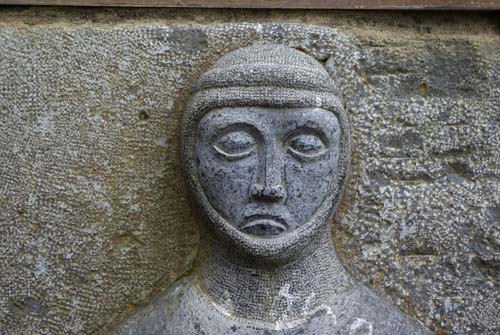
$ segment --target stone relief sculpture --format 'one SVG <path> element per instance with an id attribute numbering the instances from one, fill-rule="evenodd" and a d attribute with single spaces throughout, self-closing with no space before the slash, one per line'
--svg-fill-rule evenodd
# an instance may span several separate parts
<path id="1" fill-rule="evenodd" d="M 183 154 L 187 181 L 203 220 L 199 255 L 193 273 L 177 282 L 145 309 L 120 326 L 116 334 L 149 334 L 153 335 L 216 334 L 428 334 L 424 327 L 395 307 L 388 304 L 351 278 L 340 262 L 332 245 L 330 223 L 341 198 L 348 176 L 350 160 L 350 135 L 348 119 L 339 99 L 335 82 L 318 61 L 302 52 L 283 45 L 257 45 L 231 52 L 222 58 L 196 82 L 186 108 L 183 126 Z"/>

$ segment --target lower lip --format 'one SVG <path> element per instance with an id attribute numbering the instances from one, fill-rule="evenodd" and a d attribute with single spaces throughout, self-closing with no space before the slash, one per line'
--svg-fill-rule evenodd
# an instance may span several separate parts
<path id="1" fill-rule="evenodd" d="M 281 223 L 271 219 L 257 219 L 246 223 L 240 229 L 240 231 L 244 232 L 251 235 L 262 237 L 272 237 L 280 235 L 286 231 L 287 229 L 285 225 Z"/>

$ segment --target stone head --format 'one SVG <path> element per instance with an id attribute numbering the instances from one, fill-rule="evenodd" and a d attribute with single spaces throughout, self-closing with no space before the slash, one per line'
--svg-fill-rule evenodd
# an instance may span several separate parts
<path id="1" fill-rule="evenodd" d="M 223 57 L 196 82 L 185 112 L 183 127 L 183 151 L 186 174 L 190 188 L 207 221 L 209 227 L 222 242 L 255 257 L 281 258 L 283 254 L 293 254 L 304 248 L 319 234 L 323 234 L 340 199 L 348 174 L 350 145 L 348 120 L 336 93 L 335 83 L 322 65 L 312 57 L 302 52 L 283 45 L 258 45 L 231 52 Z"/>

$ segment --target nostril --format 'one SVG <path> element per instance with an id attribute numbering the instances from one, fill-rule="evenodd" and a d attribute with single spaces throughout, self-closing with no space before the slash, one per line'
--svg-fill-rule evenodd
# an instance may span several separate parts
<path id="1" fill-rule="evenodd" d="M 271 197 L 280 199 L 284 198 L 285 194 L 285 191 L 283 186 L 281 185 L 277 185 L 270 188 L 271 193 L 270 195 Z"/>
<path id="2" fill-rule="evenodd" d="M 284 197 L 286 193 L 285 190 L 285 189 L 282 185 L 278 185 L 277 188 L 278 191 L 281 196 Z"/>
<path id="3" fill-rule="evenodd" d="M 263 186 L 259 184 L 254 184 L 251 189 L 250 192 L 251 196 L 255 199 L 264 200 L 281 200 L 286 197 L 285 196 L 285 190 L 283 186 L 279 185 L 268 187 Z"/>
<path id="4" fill-rule="evenodd" d="M 259 184 L 254 184 L 251 189 L 250 192 L 251 196 L 255 198 L 259 198 L 262 197 L 264 189 L 264 186 L 263 186 Z"/>
<path id="5" fill-rule="evenodd" d="M 265 187 L 260 195 L 264 198 L 270 200 L 280 200 L 284 198 L 284 188 L 281 186 L 274 186 L 270 187 Z"/>

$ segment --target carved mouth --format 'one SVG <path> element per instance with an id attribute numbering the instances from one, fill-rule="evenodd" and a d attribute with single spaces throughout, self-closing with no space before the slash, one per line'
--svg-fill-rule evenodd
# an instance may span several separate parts
<path id="1" fill-rule="evenodd" d="M 276 216 L 270 215 L 255 215 L 248 217 L 244 224 L 241 226 L 240 231 L 244 232 L 251 235 L 262 237 L 271 237 L 279 235 L 285 232 L 288 228 L 286 222 L 281 218 Z"/>

